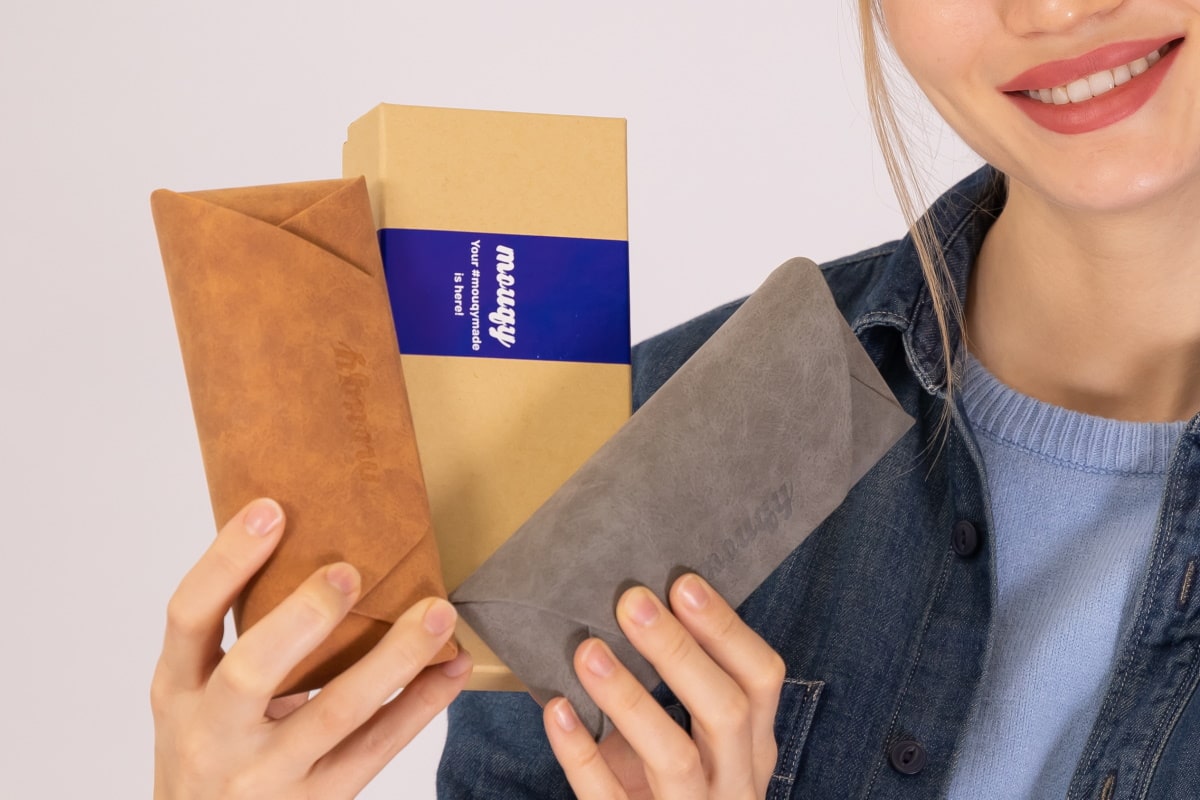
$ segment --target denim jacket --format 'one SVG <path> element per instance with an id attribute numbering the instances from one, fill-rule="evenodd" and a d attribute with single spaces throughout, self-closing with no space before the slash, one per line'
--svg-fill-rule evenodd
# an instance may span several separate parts
<path id="1" fill-rule="evenodd" d="M 766 797 L 873 800 L 943 798 L 990 647 L 995 587 L 990 513 L 980 453 L 957 403 L 948 426 L 938 427 L 946 395 L 942 341 L 914 245 L 907 237 L 821 266 L 845 317 L 897 397 L 918 423 L 853 489 L 840 507 L 739 607 L 739 613 L 784 659 L 788 668 L 775 723 L 779 758 Z M 1192 419 L 1173 453 L 1150 554 L 1131 614 L 1123 623 L 1105 697 L 1070 784 L 1068 800 L 1200 799 L 1200 572 L 1200 416 Z M 448 737 L 438 773 L 439 798 L 562 798 L 574 796 L 548 745 L 538 705 L 525 693 L 463 693 L 448 710 Z M 1003 177 L 986 165 L 940 197 L 930 210 L 960 300 L 983 239 L 1006 199 Z M 635 407 L 645 401 L 739 306 L 737 300 L 639 344 L 633 354 Z M 653 696 L 675 715 L 686 715 L 667 686 L 659 684 Z"/>

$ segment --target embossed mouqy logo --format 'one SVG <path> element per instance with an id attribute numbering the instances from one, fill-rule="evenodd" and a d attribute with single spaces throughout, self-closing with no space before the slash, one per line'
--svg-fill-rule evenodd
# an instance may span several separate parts
<path id="1" fill-rule="evenodd" d="M 365 394 L 370 382 L 368 374 L 360 369 L 367 366 L 364 356 L 340 341 L 332 346 L 339 383 L 342 391 L 342 403 L 345 418 L 351 427 L 351 441 L 356 448 L 354 453 L 355 465 L 353 474 L 362 481 L 373 483 L 381 482 L 382 477 L 370 431 Z"/>
<path id="2" fill-rule="evenodd" d="M 701 575 L 712 575 L 730 565 L 738 552 L 763 533 L 772 533 L 779 529 L 781 523 L 789 519 L 793 512 L 793 484 L 788 482 L 767 493 L 749 515 L 740 522 L 729 537 L 723 540 L 717 549 L 706 557 L 700 568 Z"/>

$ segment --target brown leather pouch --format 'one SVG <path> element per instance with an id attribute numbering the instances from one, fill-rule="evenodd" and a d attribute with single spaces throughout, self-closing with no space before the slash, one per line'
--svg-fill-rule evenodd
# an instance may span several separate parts
<path id="1" fill-rule="evenodd" d="M 321 687 L 365 654 L 409 605 L 428 595 L 446 596 L 412 424 L 393 321 L 365 181 L 358 178 L 184 193 L 157 190 L 151 201 L 215 518 L 219 527 L 255 496 L 278 499 L 288 516 L 287 527 L 275 553 L 238 598 L 233 609 L 238 634 L 252 626 L 320 566 L 343 559 L 362 573 L 362 596 L 344 622 L 279 685 L 275 696 Z M 452 659 L 458 647 L 451 640 L 434 662 Z"/>

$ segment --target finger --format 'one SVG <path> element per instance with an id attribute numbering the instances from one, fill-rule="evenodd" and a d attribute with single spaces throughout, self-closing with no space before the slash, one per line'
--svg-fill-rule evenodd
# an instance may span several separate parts
<path id="1" fill-rule="evenodd" d="M 264 715 L 271 719 L 276 720 L 284 718 L 306 703 L 310 697 L 308 691 L 272 699 L 268 704 Z"/>
<path id="2" fill-rule="evenodd" d="M 307 763 L 314 763 L 372 716 L 393 693 L 413 680 L 429 663 L 451 636 L 457 617 L 454 607 L 444 599 L 429 598 L 415 604 L 403 613 L 374 647 L 354 665 L 328 683 L 304 708 L 297 711 L 280 727 L 278 735 L 284 748 L 295 753 Z"/>
<path id="3" fill-rule="evenodd" d="M 652 665 L 692 716 L 691 731 L 709 779 L 710 790 L 715 797 L 743 797 L 755 790 L 755 774 L 751 736 L 749 700 L 736 681 L 710 657 L 692 635 L 648 589 L 638 586 L 624 592 L 617 605 L 617 619 L 630 642 Z"/>
<path id="4" fill-rule="evenodd" d="M 183 578 L 168 603 L 166 628 L 160 664 L 162 677 L 175 689 L 194 689 L 202 687 L 221 656 L 220 647 L 223 634 L 223 620 L 236 596 L 272 553 L 278 541 L 284 517 L 282 508 L 273 499 L 261 498 L 248 504 L 223 527 L 207 550 Z"/>
<path id="5" fill-rule="evenodd" d="M 675 581 L 669 597 L 671 607 L 679 620 L 708 654 L 740 687 L 750 701 L 750 724 L 755 763 L 756 784 L 765 788 L 775 768 L 777 757 L 774 722 L 786 670 L 785 663 L 778 653 L 738 616 L 717 592 L 698 575 L 688 574 Z"/>
<path id="6" fill-rule="evenodd" d="M 601 753 L 590 733 L 583 726 L 566 698 L 560 697 L 549 701 L 543 710 L 543 721 L 551 748 L 563 769 L 569 783 L 579 800 L 626 800 L 626 793 Z"/>
<path id="7" fill-rule="evenodd" d="M 659 800 L 705 797 L 708 793 L 700 756 L 695 743 L 652 697 L 635 677 L 614 657 L 611 651 L 601 640 L 592 638 L 584 641 L 576 651 L 574 665 L 582 685 L 598 706 L 610 719 L 645 763 L 647 779 Z"/>
<path id="8" fill-rule="evenodd" d="M 206 703 L 215 730 L 228 731 L 262 721 L 267 706 L 277 687 L 297 663 L 314 649 L 346 615 L 360 592 L 361 580 L 357 571 L 351 564 L 341 562 L 319 569 L 266 615 L 242 634 L 214 670 L 205 689 Z"/>
<path id="9" fill-rule="evenodd" d="M 470 654 L 462 649 L 452 661 L 426 668 L 410 682 L 398 696 L 378 709 L 368 720 L 318 762 L 314 768 L 314 779 L 318 788 L 324 787 L 326 791 L 315 791 L 315 797 L 354 796 L 374 778 L 392 758 L 412 741 L 422 729 L 464 689 L 471 672 L 472 664 Z"/>

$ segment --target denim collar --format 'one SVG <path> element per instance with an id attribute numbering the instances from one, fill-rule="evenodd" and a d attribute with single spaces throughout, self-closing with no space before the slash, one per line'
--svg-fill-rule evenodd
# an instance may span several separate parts
<path id="1" fill-rule="evenodd" d="M 932 394 L 943 394 L 946 377 L 942 340 L 928 286 L 923 275 L 915 244 L 910 234 L 901 240 L 888 258 L 883 277 L 865 299 L 865 310 L 851 325 L 857 334 L 872 327 L 887 326 L 901 331 L 909 366 L 923 387 Z M 932 223 L 943 252 L 951 281 L 961 304 L 965 303 L 969 276 L 986 234 L 1003 208 L 1007 197 L 1007 185 L 1003 174 L 988 164 L 955 185 L 935 201 L 925 215 Z M 962 332 L 957 323 L 952 320 L 950 340 L 956 355 Z"/>

